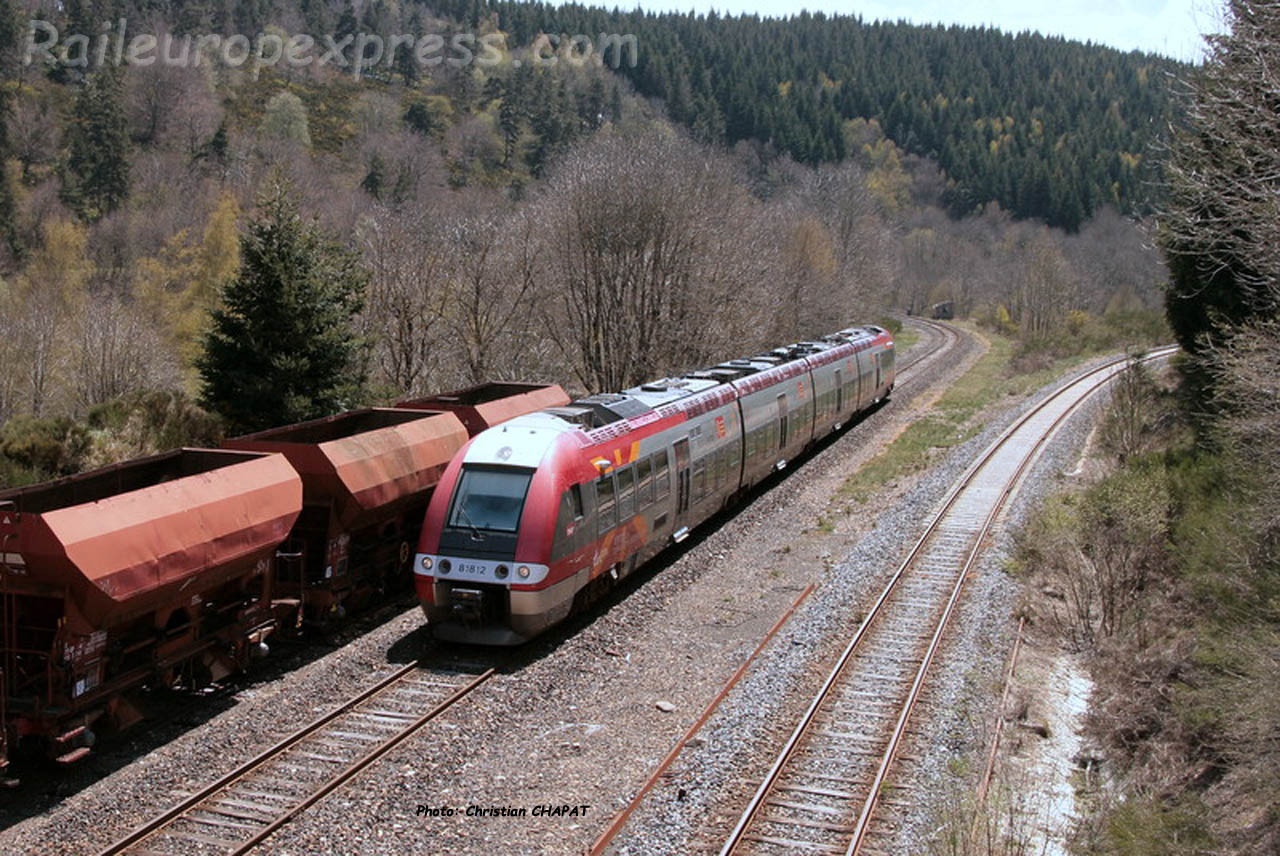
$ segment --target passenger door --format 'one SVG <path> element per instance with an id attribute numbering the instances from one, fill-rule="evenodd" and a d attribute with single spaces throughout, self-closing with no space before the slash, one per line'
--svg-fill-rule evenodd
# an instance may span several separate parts
<path id="1" fill-rule="evenodd" d="M 685 438 L 675 442 L 677 494 L 676 521 L 682 522 L 688 511 L 690 502 L 691 490 L 690 457 L 689 440 Z"/>
<path id="2" fill-rule="evenodd" d="M 784 393 L 777 396 L 777 400 L 779 424 L 779 451 L 785 450 L 788 440 L 788 408 L 787 395 Z"/>

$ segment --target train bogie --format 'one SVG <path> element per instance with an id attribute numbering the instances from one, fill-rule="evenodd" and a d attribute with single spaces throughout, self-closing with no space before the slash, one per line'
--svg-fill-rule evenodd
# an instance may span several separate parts
<path id="1" fill-rule="evenodd" d="M 83 756 L 92 742 L 92 727 L 126 724 L 134 714 L 125 693 L 144 684 L 198 686 L 241 668 L 252 653 L 259 652 L 272 629 L 270 568 L 275 551 L 302 510 L 302 485 L 296 473 L 281 456 L 225 451 L 184 449 L 40 485 L 0 493 L 0 601 L 3 607 L 3 637 L 0 641 L 5 760 L 16 743 L 69 763 Z"/>

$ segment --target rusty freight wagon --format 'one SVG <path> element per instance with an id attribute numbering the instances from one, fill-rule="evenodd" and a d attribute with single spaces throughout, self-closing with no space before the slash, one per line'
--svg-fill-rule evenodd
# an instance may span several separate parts
<path id="1" fill-rule="evenodd" d="M 282 621 L 294 628 L 303 623 L 320 628 L 396 589 L 408 590 L 411 578 L 409 565 L 430 494 L 453 455 L 477 432 L 519 415 L 569 400 L 560 386 L 517 383 L 488 383 L 387 408 L 364 409 L 226 440 L 225 448 L 283 453 L 303 477 L 305 507 L 276 567 L 276 597 Z"/>
<path id="2" fill-rule="evenodd" d="M 451 412 L 459 417 L 470 437 L 515 417 L 551 407 L 562 406 L 569 403 L 570 398 L 559 385 L 507 382 L 490 382 L 468 388 L 417 399 L 409 399 L 396 404 L 396 408 L 402 408 Z"/>
<path id="3" fill-rule="evenodd" d="M 394 588 L 408 588 L 408 566 L 430 493 L 450 460 L 469 438 L 461 422 L 453 413 L 372 407 L 225 440 L 226 449 L 282 453 L 302 477 L 304 507 L 276 566 L 275 595 L 281 620 L 295 628 L 301 623 L 322 628 Z"/>
<path id="4" fill-rule="evenodd" d="M 0 492 L 0 672 L 3 730 L 2 765 L 16 747 L 69 763 L 89 753 L 96 727 L 127 724 L 138 716 L 126 692 L 144 685 L 201 686 L 243 667 L 251 654 L 265 652 L 264 640 L 273 628 L 270 569 L 277 546 L 284 540 L 302 510 L 302 483 L 283 456 L 215 450 L 183 449 L 39 485 Z"/>

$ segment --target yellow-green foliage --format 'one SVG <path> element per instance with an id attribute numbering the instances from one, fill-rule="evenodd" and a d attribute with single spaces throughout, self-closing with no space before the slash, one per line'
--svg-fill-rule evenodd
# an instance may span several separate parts
<path id="1" fill-rule="evenodd" d="M 239 267 L 239 242 L 236 224 L 240 208 L 230 193 L 223 195 L 209 217 L 199 243 L 192 244 L 185 229 L 174 234 L 156 256 L 144 258 L 137 263 L 134 281 L 134 295 L 156 325 L 173 344 L 184 366 L 189 368 L 200 352 L 201 338 L 208 327 L 209 314 L 217 307 L 221 287 L 235 275 Z"/>

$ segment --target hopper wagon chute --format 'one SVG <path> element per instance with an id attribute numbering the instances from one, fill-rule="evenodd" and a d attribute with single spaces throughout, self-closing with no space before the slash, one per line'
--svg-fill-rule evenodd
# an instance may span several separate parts
<path id="1" fill-rule="evenodd" d="M 452 457 L 467 441 L 467 432 L 454 413 L 371 407 L 227 440 L 223 446 L 239 450 L 282 453 L 299 473 L 303 484 L 303 510 L 276 567 L 276 598 L 282 614 L 309 625 L 322 626 L 372 602 L 390 589 L 409 587 L 409 567 L 429 496 Z"/>
<path id="2" fill-rule="evenodd" d="M 271 568 L 275 552 L 294 524 L 302 508 L 302 484 L 283 456 L 215 450 L 182 449 L 34 486 L 0 492 L 0 639 L 5 758 L 18 745 L 70 763 L 88 752 L 96 722 L 122 726 L 137 717 L 126 691 L 145 685 L 200 686 L 240 669 L 272 630 Z"/>

